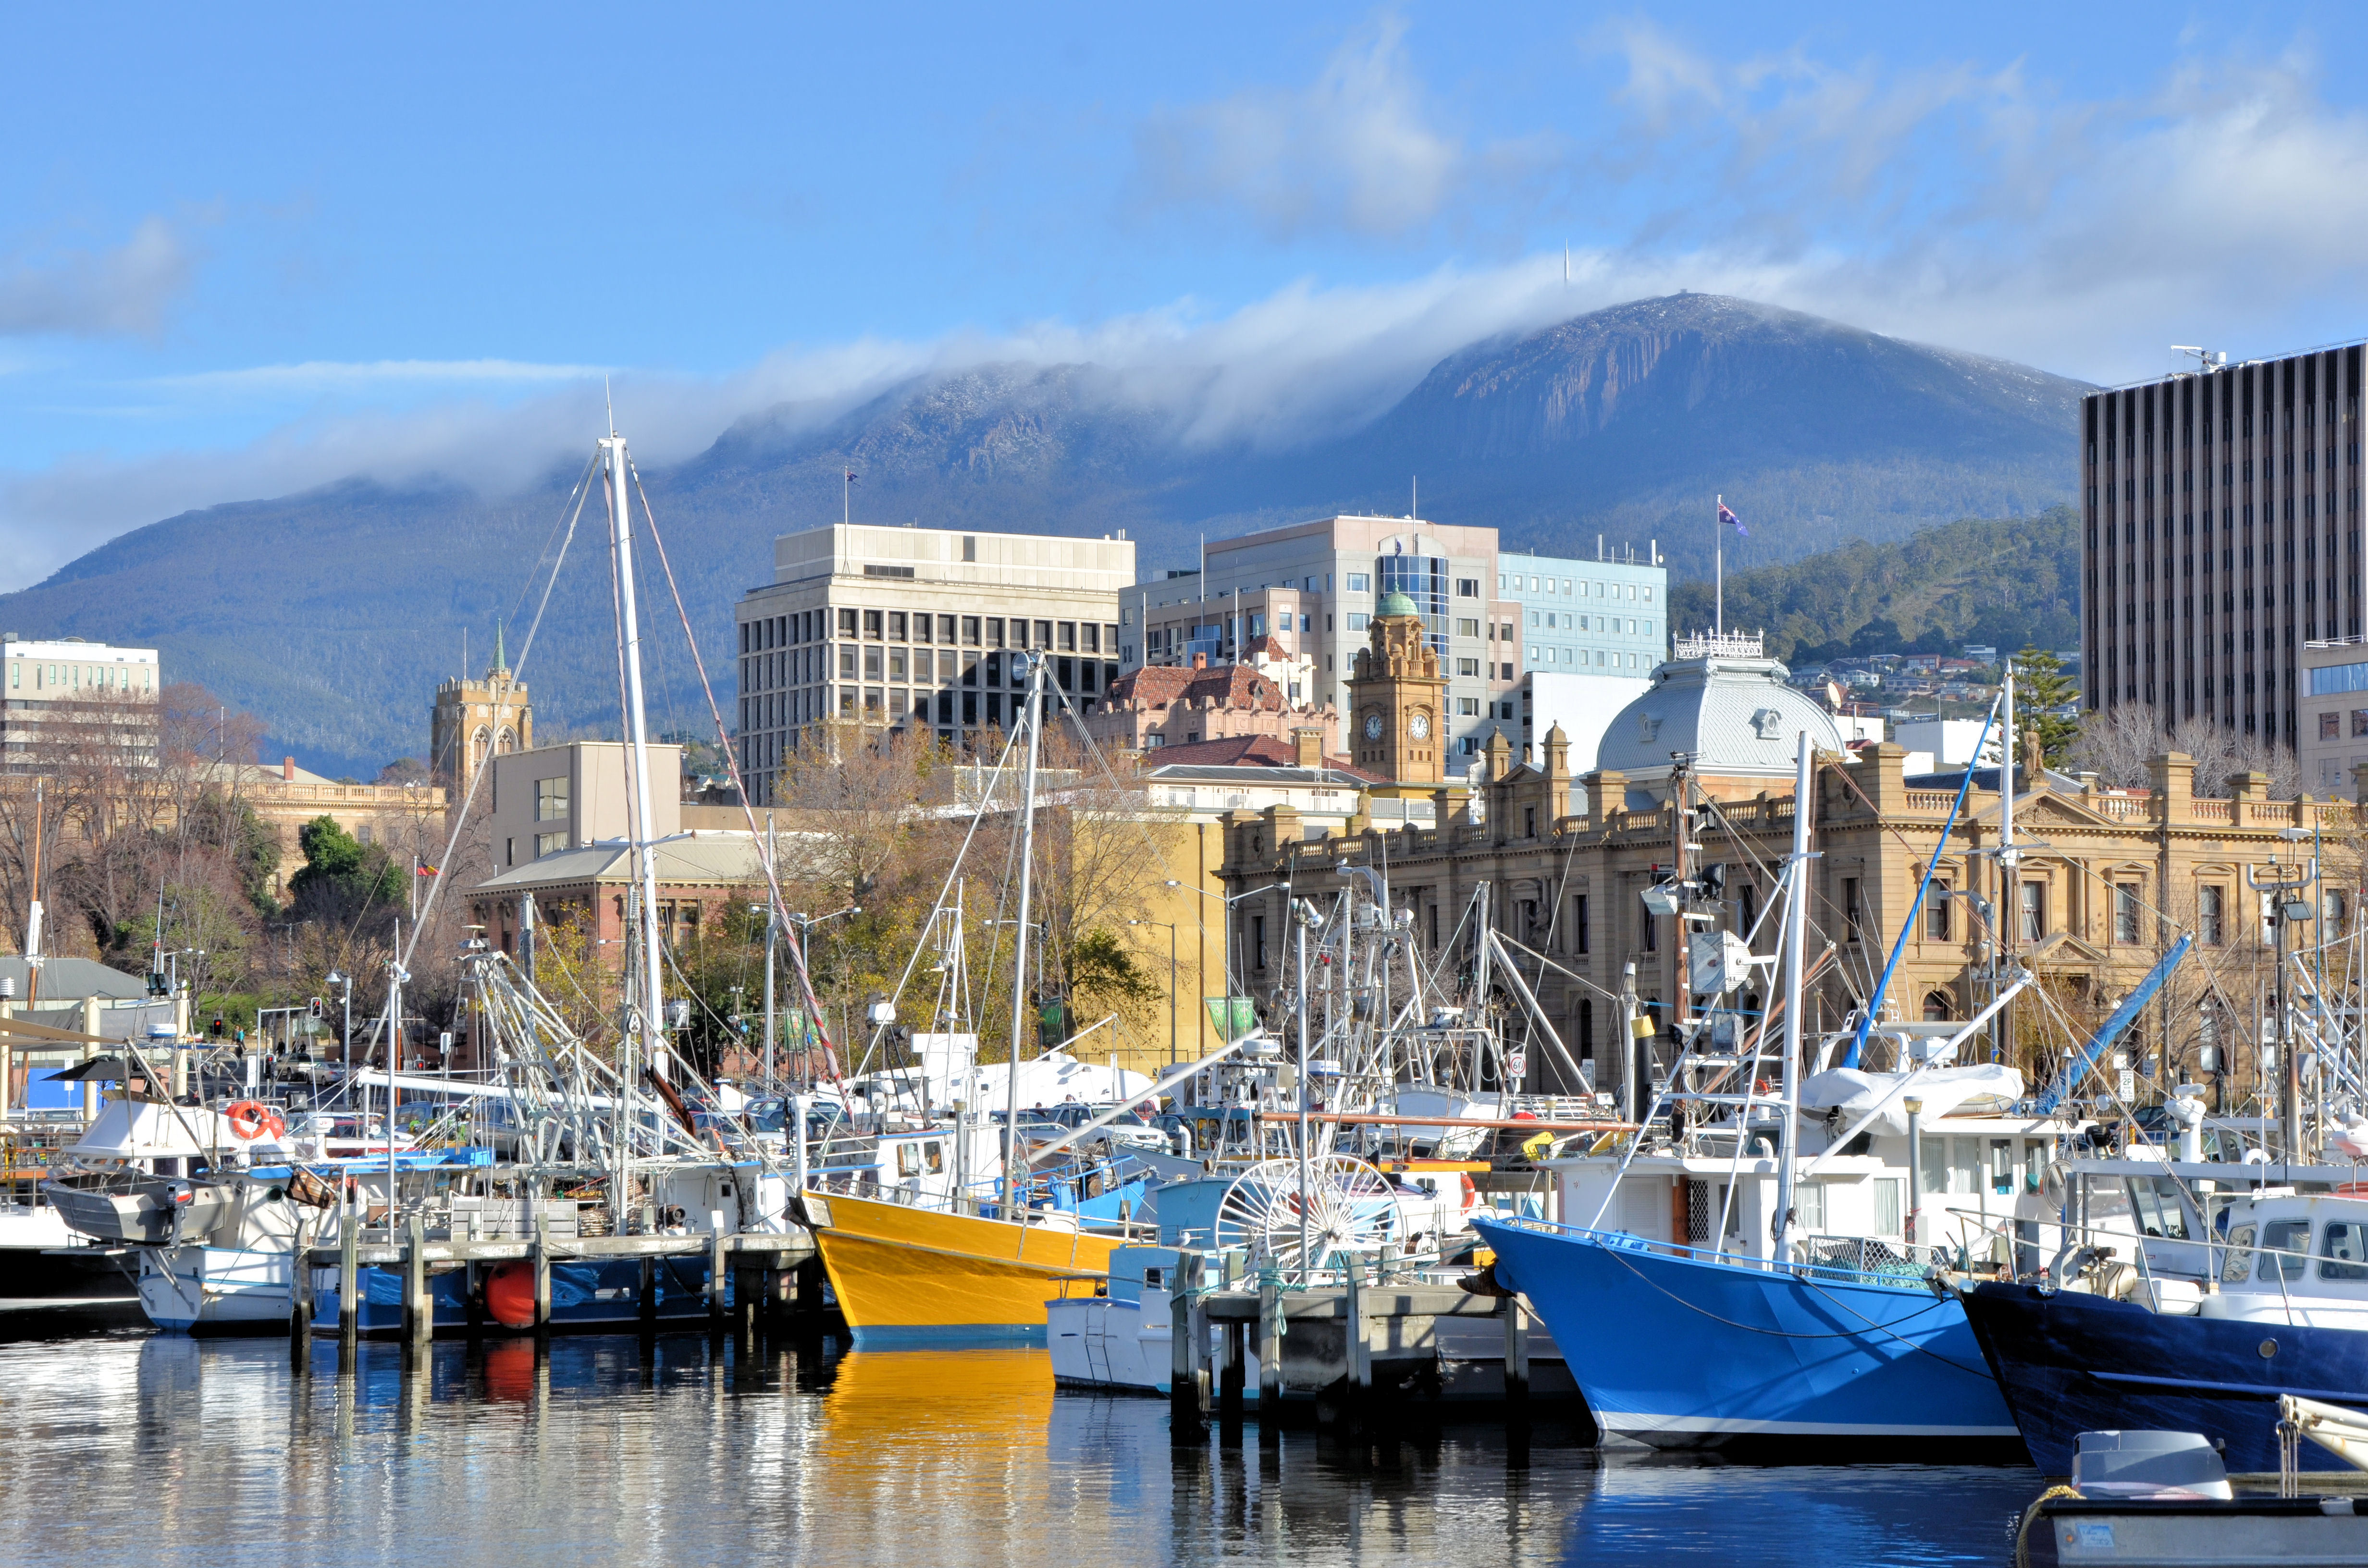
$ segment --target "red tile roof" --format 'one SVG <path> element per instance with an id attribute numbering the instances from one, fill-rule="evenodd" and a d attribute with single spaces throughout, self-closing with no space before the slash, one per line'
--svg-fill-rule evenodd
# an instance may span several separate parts
<path id="1" fill-rule="evenodd" d="M 1138 702 L 1148 708 L 1164 708 L 1179 700 L 1213 701 L 1225 708 L 1287 712 L 1291 707 L 1281 687 L 1246 665 L 1226 665 L 1201 668 L 1178 666 L 1146 666 L 1119 677 L 1103 700 L 1119 708 Z"/>
<path id="2" fill-rule="evenodd" d="M 1295 744 L 1290 739 L 1260 734 L 1223 737 L 1193 744 L 1163 745 L 1143 753 L 1144 767 L 1187 766 L 1258 767 L 1297 767 Z M 1384 782 L 1381 776 L 1358 770 L 1346 756 L 1325 756 L 1324 767 L 1375 782 Z"/>

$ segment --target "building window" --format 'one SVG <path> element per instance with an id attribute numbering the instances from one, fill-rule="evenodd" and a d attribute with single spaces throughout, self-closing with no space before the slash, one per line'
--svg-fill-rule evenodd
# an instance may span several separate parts
<path id="1" fill-rule="evenodd" d="M 1367 614 L 1351 612 L 1346 615 L 1346 630 L 1351 631 L 1359 631 L 1366 630 L 1369 624 L 1369 618 Z"/>
<path id="2" fill-rule="evenodd" d="M 2341 714 L 2330 711 L 2319 714 L 2317 721 L 2319 740 L 2341 739 Z"/>
<path id="3" fill-rule="evenodd" d="M 567 847 L 565 833 L 546 833 L 537 835 L 535 838 L 535 855 L 537 858 L 564 850 Z"/>
<path id="4" fill-rule="evenodd" d="M 2351 710 L 2351 735 L 2355 738 L 2368 736 L 2368 709 Z"/>
<path id="5" fill-rule="evenodd" d="M 2137 883 L 2118 883 L 2114 890 L 2114 938 L 2119 943 L 2134 945 L 2141 941 L 2140 897 Z"/>
<path id="6" fill-rule="evenodd" d="M 1925 915 L 1925 932 L 1927 939 L 1944 942 L 1952 939 L 1952 890 L 1948 884 L 1936 880 L 1927 891 Z"/>
<path id="7" fill-rule="evenodd" d="M 2204 945 L 2216 947 L 2226 944 L 2226 926 L 2225 890 L 2217 885 L 2205 884 L 2199 888 L 2199 937 Z"/>
<path id="8" fill-rule="evenodd" d="M 1573 897 L 1573 911 L 1574 951 L 1584 956 L 1590 951 L 1588 895 L 1579 894 Z"/>
<path id="9" fill-rule="evenodd" d="M 2020 887 L 2020 924 L 2019 939 L 2025 943 L 2036 943 L 2043 939 L 2045 930 L 2044 884 L 2037 881 L 2022 882 Z"/>
<path id="10" fill-rule="evenodd" d="M 1479 702 L 1477 699 L 1463 698 L 1456 699 L 1458 714 L 1463 716 L 1479 716 Z"/>
<path id="11" fill-rule="evenodd" d="M 1846 941 L 1856 942 L 1861 940 L 1861 925 L 1860 878 L 1843 878 L 1842 882 L 1842 910 Z"/>
<path id="12" fill-rule="evenodd" d="M 902 642 L 907 641 L 907 618 L 905 612 L 887 612 L 888 640 Z"/>
<path id="13" fill-rule="evenodd" d="M 864 636 L 869 640 L 877 641 L 882 639 L 883 632 L 883 612 L 877 610 L 864 610 L 863 615 Z"/>
<path id="14" fill-rule="evenodd" d="M 570 780 L 564 776 L 538 779 L 535 783 L 535 821 L 547 822 L 564 820 L 570 814 Z"/>
<path id="15" fill-rule="evenodd" d="M 1462 658 L 1457 661 L 1457 672 L 1460 677 L 1476 677 L 1480 675 L 1479 660 L 1471 658 Z"/>
<path id="16" fill-rule="evenodd" d="M 1355 573 L 1346 574 L 1346 591 L 1355 593 L 1370 592 L 1371 588 L 1370 574 Z"/>
<path id="17" fill-rule="evenodd" d="M 917 613 L 913 616 L 913 642 L 926 643 L 932 640 L 933 616 L 924 613 Z"/>
<path id="18" fill-rule="evenodd" d="M 965 616 L 961 619 L 962 642 L 966 645 L 975 647 L 981 645 L 982 632 L 981 618 L 974 616 Z"/>
<path id="19" fill-rule="evenodd" d="M 1477 598 L 1480 595 L 1480 581 L 1476 579 L 1457 579 L 1456 587 L 1457 597 Z"/>
<path id="20" fill-rule="evenodd" d="M 1265 915 L 1253 914 L 1250 918 L 1254 967 L 1264 971 L 1268 966 Z"/>
<path id="21" fill-rule="evenodd" d="M 1953 1012 L 1952 1000 L 1946 992 L 1936 990 L 1926 994 L 1922 1007 L 1922 1017 L 1925 1022 L 1943 1022 L 1952 1019 Z"/>

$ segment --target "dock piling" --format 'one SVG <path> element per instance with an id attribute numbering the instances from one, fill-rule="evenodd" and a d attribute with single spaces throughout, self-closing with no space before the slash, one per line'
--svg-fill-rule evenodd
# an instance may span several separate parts
<path id="1" fill-rule="evenodd" d="M 708 1317 L 711 1337 L 721 1337 L 725 1328 L 729 1236 L 723 1227 L 723 1216 L 720 1211 L 711 1214 L 710 1251 L 708 1275 L 706 1285 Z"/>
<path id="2" fill-rule="evenodd" d="M 1344 1324 L 1348 1408 L 1351 1422 L 1361 1422 L 1372 1390 L 1372 1363 L 1367 1318 L 1368 1297 L 1361 1261 L 1351 1257 L 1345 1267 Z"/>
<path id="3" fill-rule="evenodd" d="M 644 1254 L 640 1259 L 638 1295 L 638 1331 L 643 1338 L 654 1337 L 656 1330 L 657 1305 L 656 1259 Z"/>
<path id="4" fill-rule="evenodd" d="M 1262 1273 L 1259 1287 L 1257 1350 L 1259 1366 L 1260 1436 L 1261 1445 L 1279 1442 L 1282 1398 L 1281 1362 L 1285 1329 L 1281 1282 L 1270 1267 Z"/>
<path id="5" fill-rule="evenodd" d="M 339 1301 L 339 1350 L 341 1373 L 352 1369 L 359 1338 L 359 1262 L 358 1257 L 359 1218 L 358 1210 L 349 1204 L 340 1214 Z"/>
<path id="6" fill-rule="evenodd" d="M 403 1326 L 406 1346 L 415 1349 L 426 1346 L 433 1335 L 433 1306 L 428 1288 L 424 1222 L 416 1211 L 408 1217 L 403 1255 L 404 1306 Z"/>
<path id="7" fill-rule="evenodd" d="M 1248 1325 L 1236 1320 L 1222 1324 L 1222 1353 L 1219 1405 L 1220 1417 L 1226 1426 L 1237 1430 L 1243 1419 L 1246 1376 L 1246 1341 Z"/>
<path id="8" fill-rule="evenodd" d="M 551 1325 L 551 1265 L 548 1219 L 538 1213 L 535 1220 L 535 1233 L 530 1251 L 533 1277 L 533 1331 L 539 1343 L 548 1341 Z"/>
<path id="9" fill-rule="evenodd" d="M 1170 1395 L 1172 1430 L 1177 1436 L 1198 1436 L 1201 1412 L 1198 1390 L 1199 1362 L 1193 1341 L 1195 1316 L 1193 1298 L 1199 1287 L 1201 1258 L 1187 1252 L 1179 1256 L 1175 1277 L 1170 1282 L 1171 1335 Z"/>
<path id="10" fill-rule="evenodd" d="M 1518 1296 L 1504 1299 L 1504 1397 L 1510 1411 L 1526 1411 L 1530 1383 L 1528 1312 L 1524 1301 Z"/>

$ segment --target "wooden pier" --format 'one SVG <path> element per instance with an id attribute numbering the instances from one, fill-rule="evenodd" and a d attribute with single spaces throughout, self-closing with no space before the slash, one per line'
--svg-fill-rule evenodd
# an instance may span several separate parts
<path id="1" fill-rule="evenodd" d="M 477 1285 L 480 1267 L 524 1260 L 534 1265 L 534 1323 L 529 1332 L 541 1340 L 551 1334 L 551 1267 L 564 1262 L 639 1259 L 638 1327 L 645 1336 L 658 1330 L 657 1267 L 666 1258 L 698 1258 L 707 1264 L 707 1324 L 713 1333 L 785 1319 L 795 1328 L 818 1335 L 825 1331 L 822 1263 L 810 1233 L 802 1229 L 784 1233 L 721 1232 L 553 1238 L 540 1221 L 534 1239 L 430 1239 L 416 1214 L 404 1231 L 366 1240 L 358 1228 L 347 1228 L 340 1244 L 308 1248 L 297 1281 L 297 1301 L 290 1322 L 291 1339 L 302 1343 L 317 1331 L 312 1324 L 312 1269 L 336 1267 L 339 1274 L 339 1321 L 336 1333 L 345 1358 L 360 1337 L 358 1290 L 361 1267 L 396 1268 L 402 1276 L 403 1314 L 398 1336 L 407 1346 L 425 1346 L 436 1333 L 428 1278 L 457 1267 L 468 1270 L 469 1322 L 460 1332 L 472 1337 L 495 1330 L 484 1320 Z M 618 1332 L 603 1324 L 596 1332 Z"/>
<path id="2" fill-rule="evenodd" d="M 1242 1422 L 1253 1350 L 1259 1381 L 1257 1403 L 1262 1434 L 1284 1423 L 1312 1417 L 1360 1424 L 1377 1415 L 1497 1415 L 1515 1423 L 1524 1420 L 1532 1402 L 1563 1403 L 1577 1397 L 1558 1362 L 1549 1387 L 1533 1390 L 1530 1349 L 1532 1317 L 1520 1299 L 1473 1294 L 1454 1285 L 1368 1281 L 1354 1267 L 1341 1287 L 1300 1290 L 1235 1279 L 1209 1282 L 1205 1255 L 1184 1254 L 1172 1310 L 1170 1394 L 1178 1431 L 1196 1430 L 1211 1416 L 1227 1426 Z M 1440 1346 L 1441 1321 L 1487 1319 L 1501 1325 L 1502 1360 L 1454 1356 Z"/>

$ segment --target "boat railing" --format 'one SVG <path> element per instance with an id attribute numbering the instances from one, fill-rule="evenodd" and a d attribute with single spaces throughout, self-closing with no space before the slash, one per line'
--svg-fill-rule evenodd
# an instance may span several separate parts
<path id="1" fill-rule="evenodd" d="M 1492 1216 L 1492 1220 L 1508 1227 L 1590 1241 L 1612 1250 L 1651 1253 L 1687 1260 L 1770 1272 L 1782 1272 L 1818 1282 L 1878 1286 L 1923 1290 L 1930 1268 L 1946 1266 L 1954 1256 L 1951 1250 L 1880 1238 L 1824 1236 L 1805 1237 L 1793 1244 L 1797 1255 L 1789 1261 L 1647 1238 L 1624 1231 L 1608 1231 L 1535 1217 Z"/>

